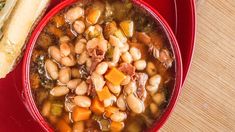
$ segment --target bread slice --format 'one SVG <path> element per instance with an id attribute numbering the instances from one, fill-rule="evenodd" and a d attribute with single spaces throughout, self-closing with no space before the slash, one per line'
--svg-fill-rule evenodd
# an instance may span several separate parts
<path id="1" fill-rule="evenodd" d="M 35 25 L 37 24 L 39 19 L 42 17 L 45 12 L 47 7 L 48 7 L 50 0 L 18 0 L 7 21 L 4 22 L 3 29 L 2 31 L 3 35 L 1 39 L 0 40 L 0 78 L 4 78 L 9 72 L 13 70 L 14 67 L 19 59 L 23 54 L 22 50 L 23 51 L 28 39 L 27 39 Z"/>

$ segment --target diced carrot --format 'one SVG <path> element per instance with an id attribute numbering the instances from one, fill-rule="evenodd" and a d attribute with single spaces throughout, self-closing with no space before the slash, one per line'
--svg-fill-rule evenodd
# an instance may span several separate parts
<path id="1" fill-rule="evenodd" d="M 96 24 L 99 19 L 101 15 L 101 11 L 97 9 L 90 9 L 87 17 L 87 21 L 91 23 L 92 24 Z"/>
<path id="2" fill-rule="evenodd" d="M 106 99 L 109 99 L 112 95 L 109 90 L 107 86 L 103 86 L 105 87 L 100 91 L 97 91 L 97 95 L 98 95 L 100 101 L 102 101 Z"/>
<path id="3" fill-rule="evenodd" d="M 88 120 L 89 119 L 91 115 L 91 111 L 88 109 L 79 107 L 75 107 L 72 113 L 72 117 L 74 121 L 79 121 Z"/>
<path id="4" fill-rule="evenodd" d="M 124 127 L 124 123 L 122 122 L 112 122 L 110 126 L 111 131 L 114 132 L 120 132 Z"/>
<path id="5" fill-rule="evenodd" d="M 58 120 L 57 127 L 58 131 L 61 132 L 72 132 L 72 130 L 68 124 L 62 119 L 59 121 Z"/>
<path id="6" fill-rule="evenodd" d="M 134 25 L 133 21 L 129 20 L 125 20 L 127 21 L 122 21 L 120 24 L 120 26 L 123 31 L 127 37 L 132 37 L 133 35 L 134 29 Z"/>
<path id="7" fill-rule="evenodd" d="M 90 108 L 92 112 L 93 112 L 98 115 L 101 115 L 104 111 L 104 104 L 103 106 L 102 102 L 99 101 L 98 98 L 96 98 L 92 100 L 92 104 Z"/>
<path id="8" fill-rule="evenodd" d="M 109 81 L 114 85 L 120 85 L 121 83 L 125 78 L 125 77 L 124 73 L 123 73 L 117 69 L 116 68 L 112 68 L 105 76 L 105 78 Z"/>
<path id="9" fill-rule="evenodd" d="M 106 117 L 110 117 L 113 113 L 118 112 L 120 110 L 118 108 L 113 106 L 110 106 L 106 108 L 105 111 L 105 115 Z"/>

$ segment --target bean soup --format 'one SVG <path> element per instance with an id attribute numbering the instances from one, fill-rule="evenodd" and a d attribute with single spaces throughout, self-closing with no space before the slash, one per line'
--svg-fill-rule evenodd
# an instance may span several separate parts
<path id="1" fill-rule="evenodd" d="M 113 131 L 138 132 L 146 130 L 151 127 L 156 120 L 161 116 L 167 106 L 170 96 L 171 90 L 175 82 L 175 67 L 174 56 L 170 46 L 170 42 L 167 37 L 161 25 L 157 22 L 141 8 L 136 6 L 131 2 L 123 0 L 84 0 L 76 3 L 62 10 L 50 20 L 41 33 L 35 45 L 31 59 L 30 74 L 30 83 L 34 99 L 39 110 L 42 115 L 54 129 L 55 131 L 68 132 L 75 131 L 73 132 Z"/>

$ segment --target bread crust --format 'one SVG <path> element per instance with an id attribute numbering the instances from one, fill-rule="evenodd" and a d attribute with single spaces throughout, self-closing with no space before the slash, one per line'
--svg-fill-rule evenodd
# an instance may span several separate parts
<path id="1" fill-rule="evenodd" d="M 4 78 L 10 71 L 12 71 L 22 57 L 23 56 L 23 52 L 31 34 L 34 28 L 38 23 L 42 17 L 45 13 L 48 6 L 49 6 L 50 0 L 18 0 L 7 21 L 4 23 L 3 28 L 3 35 L 0 41 L 0 78 Z"/>

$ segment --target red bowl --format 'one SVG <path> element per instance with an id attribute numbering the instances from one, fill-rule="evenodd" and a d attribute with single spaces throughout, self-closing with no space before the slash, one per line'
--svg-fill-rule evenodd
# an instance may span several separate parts
<path id="1" fill-rule="evenodd" d="M 23 93 L 25 98 L 25 102 L 26 107 L 34 119 L 47 131 L 53 131 L 53 129 L 42 116 L 37 108 L 32 95 L 31 90 L 29 76 L 31 56 L 36 42 L 38 37 L 45 26 L 51 18 L 55 15 L 61 10 L 68 6 L 69 6 L 78 1 L 79 0 L 65 0 L 59 4 L 47 13 L 47 15 L 41 20 L 32 33 L 31 37 L 30 38 L 25 51 L 25 55 L 23 61 L 22 73 L 22 77 Z M 154 124 L 152 128 L 147 131 L 157 131 L 165 122 L 168 118 L 174 107 L 176 103 L 181 87 L 183 75 L 182 68 L 182 63 L 180 50 L 176 39 L 173 32 L 170 27 L 161 15 L 153 8 L 149 5 L 143 1 L 136 0 L 132 0 L 134 4 L 140 7 L 150 13 L 150 14 L 162 27 L 166 35 L 170 42 L 170 45 L 175 56 L 175 82 L 174 86 L 171 90 L 171 94 L 169 102 L 166 108 L 161 116 Z"/>

